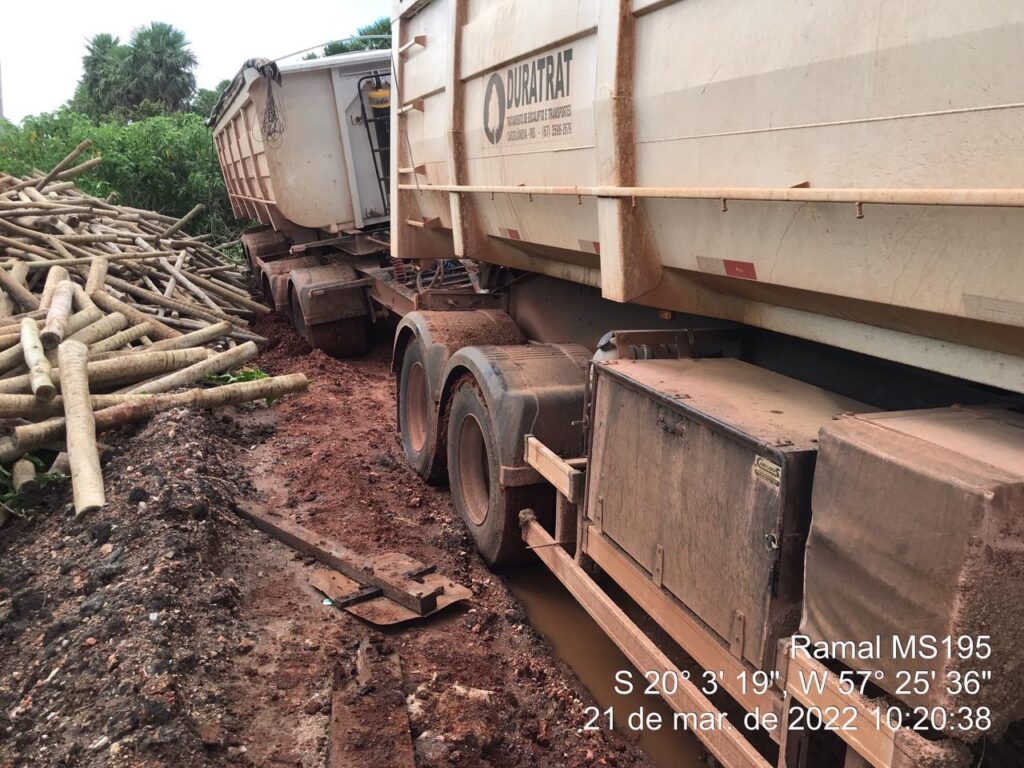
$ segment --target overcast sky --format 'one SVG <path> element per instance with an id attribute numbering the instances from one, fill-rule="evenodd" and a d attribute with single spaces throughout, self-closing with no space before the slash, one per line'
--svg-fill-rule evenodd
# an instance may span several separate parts
<path id="1" fill-rule="evenodd" d="M 132 1 L 30 0 L 15 2 L 0 0 L 0 81 L 4 116 L 16 123 L 27 115 L 54 110 L 71 97 L 80 75 L 86 40 L 99 32 L 109 32 L 127 42 L 135 28 L 156 20 L 170 23 L 184 31 L 198 60 L 197 79 L 199 87 L 214 88 L 219 81 L 233 77 L 245 60 L 254 57 L 277 58 L 290 52 L 356 33 L 357 28 L 390 13 L 390 0 L 292 0 L 272 2 L 226 2 L 219 0 L 136 0 Z"/>

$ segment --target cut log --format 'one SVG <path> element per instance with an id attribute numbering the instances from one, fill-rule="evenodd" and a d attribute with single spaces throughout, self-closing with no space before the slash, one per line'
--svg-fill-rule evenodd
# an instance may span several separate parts
<path id="1" fill-rule="evenodd" d="M 182 335 L 174 339 L 167 339 L 156 342 L 147 349 L 150 351 L 177 349 L 203 345 L 216 340 L 231 333 L 233 327 L 231 323 L 225 321 L 205 327 L 196 331 Z"/>
<path id="2" fill-rule="evenodd" d="M 85 151 L 93 145 L 91 139 L 86 139 L 81 142 L 45 176 L 34 186 L 41 191 L 52 181 L 79 156 Z"/>
<path id="3" fill-rule="evenodd" d="M 64 338 L 67 322 L 71 314 L 73 302 L 75 285 L 69 280 L 64 280 L 56 287 L 48 312 L 45 325 L 40 335 L 44 348 L 49 349 L 56 347 Z"/>
<path id="4" fill-rule="evenodd" d="M 29 490 L 36 485 L 36 466 L 31 460 L 25 459 L 19 459 L 13 466 L 11 473 L 11 483 L 13 488 L 16 493 L 20 493 L 24 490 Z"/>
<path id="5" fill-rule="evenodd" d="M 88 274 L 85 286 L 86 293 L 90 295 L 103 288 L 109 266 L 109 262 L 107 258 L 103 256 L 98 256 L 93 258 Z"/>
<path id="6" fill-rule="evenodd" d="M 98 291 L 91 295 L 93 300 L 97 306 L 106 311 L 111 312 L 118 311 L 125 315 L 133 324 L 148 322 L 153 326 L 149 337 L 165 340 L 177 338 L 183 335 L 178 331 L 165 325 L 151 315 L 147 315 L 136 308 L 111 296 L 106 291 Z"/>
<path id="7" fill-rule="evenodd" d="M 171 264 L 165 258 L 158 261 L 173 279 L 212 310 L 217 313 L 221 312 L 221 308 L 200 288 L 189 278 L 184 275 L 176 266 Z"/>
<path id="8" fill-rule="evenodd" d="M 261 399 L 276 400 L 285 395 L 306 391 L 309 382 L 303 374 L 290 375 L 224 385 L 218 387 L 191 389 L 183 392 L 148 396 L 94 412 L 97 431 L 101 432 L 141 420 L 160 412 L 180 407 L 203 408 L 213 408 Z M 40 423 L 15 427 L 8 448 L 16 451 L 27 452 L 46 444 L 61 440 L 65 434 L 65 419 L 55 418 Z M 6 454 L 0 450 L 0 462 Z M 0 437 L 0 449 L 4 439 Z"/>
<path id="9" fill-rule="evenodd" d="M 89 346 L 123 330 L 129 325 L 127 319 L 121 312 L 114 312 L 79 330 L 68 335 L 68 339 L 79 341 Z"/>
<path id="10" fill-rule="evenodd" d="M 101 340 L 89 345 L 90 359 L 95 359 L 96 355 L 118 350 L 148 334 L 151 328 L 151 324 L 147 322 L 132 326 Z M 182 346 L 200 346 L 190 344 Z"/>
<path id="11" fill-rule="evenodd" d="M 34 398 L 44 402 L 54 399 L 56 389 L 51 378 L 51 363 L 47 358 L 39 335 L 39 331 L 36 321 L 27 318 L 22 321 L 21 344 L 25 362 L 29 370 L 29 382 Z"/>
<path id="12" fill-rule="evenodd" d="M 58 453 L 53 462 L 47 470 L 47 474 L 54 475 L 68 475 L 70 472 L 70 465 L 66 451 L 62 451 Z"/>
<path id="13" fill-rule="evenodd" d="M 94 386 L 121 384 L 133 382 L 161 373 L 186 367 L 207 358 L 212 353 L 204 347 L 180 350 L 171 350 L 124 355 L 109 359 L 95 361 L 88 363 L 90 380 Z M 5 379 L 0 379 L 0 393 L 24 393 L 30 391 L 29 375 L 25 374 Z M 51 369 L 51 379 L 59 389 L 61 378 L 60 367 Z"/>
<path id="14" fill-rule="evenodd" d="M 21 418 L 32 422 L 63 415 L 63 398 L 59 396 L 48 402 L 40 402 L 34 395 L 20 394 L 0 394 L 0 418 Z M 145 399 L 152 396 L 143 394 L 92 394 L 90 400 L 92 409 L 96 411 L 114 406 Z"/>
<path id="15" fill-rule="evenodd" d="M 166 392 L 176 388 L 197 382 L 209 375 L 220 373 L 239 366 L 258 355 L 258 347 L 252 342 L 248 342 L 235 348 L 219 353 L 185 368 L 148 382 L 129 388 L 129 394 L 154 394 Z"/>
<path id="16" fill-rule="evenodd" d="M 59 346 L 60 368 L 62 372 L 62 392 L 64 408 L 64 428 L 71 471 L 73 498 L 76 515 L 100 509 L 105 502 L 102 474 L 96 440 L 96 425 L 90 398 L 88 372 L 88 354 L 86 346 L 79 341 L 69 340 Z"/>
<path id="17" fill-rule="evenodd" d="M 69 276 L 67 271 L 64 267 L 58 266 L 51 266 L 48 271 L 43 290 L 40 298 L 39 309 L 44 310 L 48 310 L 55 290 L 60 282 L 67 280 Z"/>
<path id="18" fill-rule="evenodd" d="M 18 306 L 27 311 L 37 310 L 39 307 L 39 299 L 26 287 L 17 281 L 11 270 L 0 268 L 0 286 L 15 302 Z"/>
<path id="19" fill-rule="evenodd" d="M 165 239 L 177 232 L 185 226 L 201 213 L 206 207 L 202 204 L 197 204 L 184 216 L 161 233 L 159 239 Z"/>
<path id="20" fill-rule="evenodd" d="M 65 329 L 68 333 L 73 334 L 102 317 L 102 312 L 96 308 L 75 313 L 68 322 Z M 24 361 L 23 352 L 20 343 L 0 352 L 0 372 L 11 371 Z"/>
<path id="21" fill-rule="evenodd" d="M 245 322 L 221 312 L 217 312 L 197 306 L 197 305 L 167 298 L 161 294 L 117 278 L 108 277 L 107 281 L 109 285 L 127 293 L 139 300 L 155 306 L 162 306 L 175 311 L 211 322 L 228 321 L 236 325 L 246 326 Z"/>

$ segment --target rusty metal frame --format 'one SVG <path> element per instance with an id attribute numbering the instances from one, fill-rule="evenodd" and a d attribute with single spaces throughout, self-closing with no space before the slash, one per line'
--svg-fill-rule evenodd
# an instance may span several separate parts
<path id="1" fill-rule="evenodd" d="M 903 205 L 969 207 L 995 207 L 1024 208 L 1024 189 L 918 188 L 827 188 L 797 187 L 657 187 L 635 186 L 510 186 L 422 184 L 418 185 L 401 184 L 397 187 L 402 190 L 429 192 L 588 197 L 615 199 L 670 199 L 767 202 Z"/>
<path id="2" fill-rule="evenodd" d="M 876 728 L 869 701 L 863 696 L 841 692 L 834 674 L 825 675 L 827 668 L 805 652 L 791 653 L 790 639 L 781 640 L 777 656 L 778 682 L 763 694 L 742 687 L 740 675 L 756 672 L 753 666 L 737 658 L 717 637 L 601 531 L 599 514 L 592 522 L 581 505 L 579 509 L 579 530 L 576 558 L 562 547 L 573 542 L 561 540 L 570 527 L 568 519 L 556 520 L 556 534 L 553 538 L 527 509 L 520 516 L 524 541 L 638 669 L 672 673 L 677 668 L 582 568 L 581 559 L 595 563 L 703 669 L 723 673 L 718 685 L 746 711 L 774 712 L 782 727 L 766 732 L 779 746 L 778 768 L 801 768 L 808 764 L 806 733 L 787 731 L 790 702 L 823 709 L 830 706 L 853 707 L 857 710 L 857 730 L 836 732 L 848 747 L 848 764 L 885 768 L 898 768 L 907 764 L 900 738 L 908 742 L 922 740 L 919 734 L 886 727 Z M 563 518 L 577 512 L 577 505 L 561 490 L 582 491 L 584 459 L 561 459 L 533 436 L 526 437 L 525 458 L 530 467 L 554 487 Z M 727 729 L 700 732 L 695 734 L 727 768 L 770 765 L 731 724 Z M 688 690 L 681 681 L 677 695 L 661 695 L 676 712 L 716 713 L 720 711 L 690 682 Z M 825 691 L 804 691 L 798 680 L 814 672 L 825 681 Z"/>

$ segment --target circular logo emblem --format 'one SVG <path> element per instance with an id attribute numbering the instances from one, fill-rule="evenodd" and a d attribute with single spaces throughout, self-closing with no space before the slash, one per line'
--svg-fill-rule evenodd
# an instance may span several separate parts
<path id="1" fill-rule="evenodd" d="M 483 107 L 483 122 L 485 135 L 491 144 L 498 144 L 502 137 L 506 111 L 505 88 L 502 78 L 499 73 L 493 73 L 487 84 Z"/>

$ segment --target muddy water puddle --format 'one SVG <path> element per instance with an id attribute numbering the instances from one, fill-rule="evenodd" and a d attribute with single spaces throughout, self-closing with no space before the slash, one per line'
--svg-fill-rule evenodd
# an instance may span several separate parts
<path id="1" fill-rule="evenodd" d="M 505 577 L 511 590 L 522 605 L 532 626 L 550 643 L 554 651 L 573 671 L 594 698 L 602 711 L 614 707 L 615 728 L 637 744 L 659 768 L 706 768 L 700 743 L 692 733 L 672 729 L 673 712 L 661 698 L 643 694 L 644 681 L 624 655 L 555 578 L 541 566 L 509 572 Z M 658 712 L 664 724 L 660 730 L 632 730 L 627 726 L 629 714 L 641 711 L 647 713 Z M 625 695 L 615 692 L 616 673 L 621 670 L 633 671 L 634 692 Z M 605 727 L 603 718 L 596 723 Z"/>

